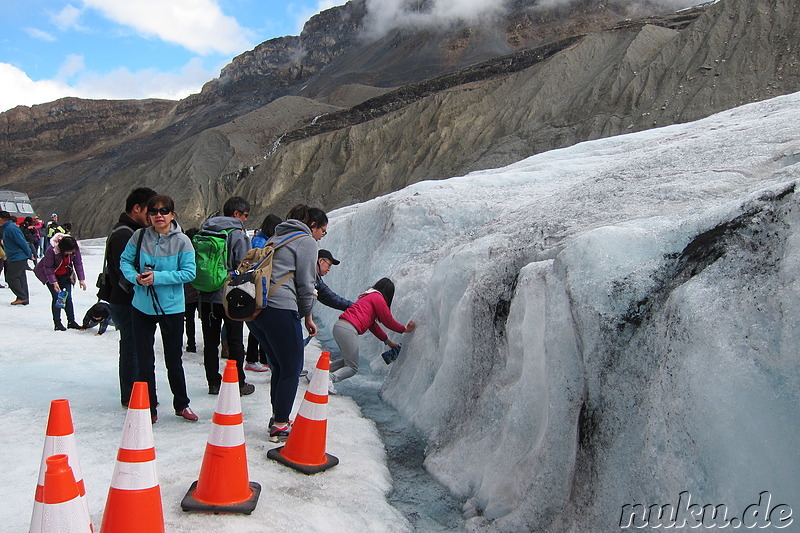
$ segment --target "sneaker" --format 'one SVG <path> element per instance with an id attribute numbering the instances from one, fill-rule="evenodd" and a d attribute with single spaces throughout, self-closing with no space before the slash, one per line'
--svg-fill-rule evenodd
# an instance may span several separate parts
<path id="1" fill-rule="evenodd" d="M 266 372 L 270 370 L 269 366 L 257 361 L 256 362 L 250 363 L 245 364 L 244 368 L 251 371 L 258 372 Z"/>
<path id="2" fill-rule="evenodd" d="M 210 384 L 209 386 L 209 390 L 208 394 L 211 395 L 218 395 L 220 391 L 220 384 Z"/>
<path id="3" fill-rule="evenodd" d="M 187 407 L 182 410 L 175 412 L 176 416 L 182 417 L 187 420 L 193 422 L 198 420 L 198 416 L 188 407 Z"/>
<path id="4" fill-rule="evenodd" d="M 247 383 L 242 383 L 244 384 L 240 384 L 240 396 L 244 396 L 252 394 L 255 390 L 255 386 L 251 384 Z"/>
<path id="5" fill-rule="evenodd" d="M 328 387 L 328 391 L 329 395 L 337 395 L 337 392 L 333 381 L 329 376 Z"/>
<path id="6" fill-rule="evenodd" d="M 66 331 L 67 329 L 63 324 L 59 322 L 54 324 L 54 330 L 57 331 Z"/>
<path id="7" fill-rule="evenodd" d="M 73 321 L 72 322 L 68 322 L 67 327 L 69 329 L 82 329 L 82 326 Z"/>
<path id="8" fill-rule="evenodd" d="M 292 428 L 291 424 L 288 423 L 280 426 L 274 424 L 270 425 L 268 438 L 270 442 L 278 443 L 287 441 Z"/>

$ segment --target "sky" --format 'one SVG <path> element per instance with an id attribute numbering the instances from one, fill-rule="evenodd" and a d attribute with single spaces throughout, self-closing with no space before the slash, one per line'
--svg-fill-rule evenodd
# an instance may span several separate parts
<path id="1" fill-rule="evenodd" d="M 366 333 L 362 338 L 360 374 L 338 384 L 328 406 L 328 452 L 341 459 L 338 466 L 309 478 L 266 459 L 269 375 L 247 373 L 257 391 L 242 399 L 250 478 L 264 488 L 256 511 L 249 517 L 181 513 L 178 503 L 198 474 L 216 400 L 208 395 L 199 354 L 184 355 L 189 396 L 200 421 L 193 425 L 171 414 L 163 364 L 158 360 L 159 421 L 154 425 L 158 472 L 168 532 L 262 533 L 293 530 L 323 533 L 359 531 L 543 531 L 541 521 L 557 516 L 554 530 L 617 531 L 623 505 L 676 505 L 684 490 L 701 506 L 727 505 L 726 520 L 743 519 L 768 491 L 774 508 L 800 510 L 800 461 L 798 457 L 800 369 L 800 221 L 797 189 L 800 163 L 800 92 L 718 113 L 700 121 L 587 142 L 534 156 L 511 165 L 445 180 L 420 182 L 393 193 L 329 213 L 328 235 L 319 243 L 341 261 L 325 278 L 331 289 L 352 300 L 384 275 L 397 285 L 391 311 L 399 322 L 416 321 L 413 333 L 390 336 L 404 345 L 397 361 L 387 367 L 379 357 L 383 345 Z M 53 332 L 47 290 L 30 274 L 31 305 L 11 306 L 12 292 L 0 288 L 0 363 L 4 371 L 0 397 L 0 457 L 4 458 L 0 521 L 9 533 L 27 532 L 50 400 L 66 397 L 72 406 L 77 444 L 94 526 L 99 528 L 125 415 L 119 404 L 116 332 Z M 455 508 L 467 522 L 415 523 L 439 499 L 425 483 L 412 482 L 398 495 L 392 460 L 423 462 L 426 469 L 457 498 Z M 382 416 L 412 422 L 425 440 L 417 449 L 388 442 L 410 431 L 379 432 L 361 397 L 396 408 Z M 94 280 L 102 265 L 102 239 L 82 241 L 87 280 Z M 324 308 L 313 310 L 324 343 L 339 312 Z M 91 291 L 76 293 L 78 318 L 95 302 Z M 579 437 L 581 414 L 594 408 L 589 434 Z M 321 348 L 314 340 L 305 351 L 306 367 L 313 366 Z M 778 512 L 760 517 L 786 518 Z"/>
<path id="2" fill-rule="evenodd" d="M 236 56 L 272 38 L 288 35 L 299 35 L 305 22 L 316 13 L 346 2 L 342 0 L 143 0 L 132 2 L 126 0 L 0 0 L 0 112 L 21 105 L 35 105 L 68 96 L 96 99 L 157 98 L 180 99 L 199 91 L 204 83 L 217 77 L 221 69 Z"/>

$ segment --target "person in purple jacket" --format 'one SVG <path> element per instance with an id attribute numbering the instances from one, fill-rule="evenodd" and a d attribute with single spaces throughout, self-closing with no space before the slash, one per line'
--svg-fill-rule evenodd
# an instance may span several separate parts
<path id="1" fill-rule="evenodd" d="M 71 274 L 75 273 L 82 290 L 87 290 L 81 254 L 77 241 L 72 237 L 68 235 L 57 233 L 50 240 L 51 246 L 47 248 L 43 258 L 36 265 L 34 272 L 38 279 L 47 286 L 51 294 L 52 300 L 51 308 L 55 331 L 64 331 L 68 328 L 73 329 L 81 329 L 81 325 L 75 321 L 74 309 L 71 296 L 73 283 Z M 58 294 L 62 289 L 66 290 L 67 296 L 63 307 L 67 317 L 67 328 L 61 321 L 61 307 L 57 304 Z"/>

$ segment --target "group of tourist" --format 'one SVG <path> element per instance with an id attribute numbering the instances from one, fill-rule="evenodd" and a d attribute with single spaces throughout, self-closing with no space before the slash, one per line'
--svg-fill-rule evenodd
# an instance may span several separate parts
<path id="1" fill-rule="evenodd" d="M 222 290 L 196 293 L 196 303 L 187 307 L 188 287 L 199 273 L 193 241 L 180 229 L 173 199 L 147 188 L 137 188 L 127 197 L 125 208 L 106 240 L 104 267 L 109 293 L 86 313 L 83 324 L 76 323 L 70 290 L 77 283 L 86 291 L 85 276 L 79 245 L 73 237 L 58 229 L 34 271 L 38 279 L 47 285 L 53 299 L 52 310 L 55 330 L 82 329 L 101 323 L 101 334 L 112 321 L 119 332 L 119 375 L 121 404 L 127 407 L 135 380 L 148 383 L 152 422 L 157 422 L 155 355 L 155 334 L 159 329 L 175 414 L 191 422 L 199 419 L 190 406 L 182 361 L 184 329 L 187 320 L 194 322 L 195 305 L 201 320 L 204 365 L 209 394 L 219 394 L 222 377 L 219 371 L 219 352 L 224 336 L 225 356 L 236 361 L 241 396 L 250 395 L 256 388 L 246 381 L 243 322 L 229 319 L 222 304 Z M 321 279 L 338 262 L 328 250 L 320 250 L 317 243 L 327 234 L 328 218 L 322 210 L 304 205 L 295 206 L 284 220 L 269 214 L 251 242 L 244 225 L 250 215 L 250 204 L 242 197 L 232 197 L 225 202 L 221 215 L 208 218 L 198 230 L 227 233 L 228 268 L 233 271 L 252 247 L 278 243 L 291 235 L 296 238 L 275 249 L 272 261 L 271 293 L 266 307 L 248 324 L 247 369 L 271 371 L 269 439 L 275 442 L 286 441 L 291 430 L 290 415 L 303 371 L 305 345 L 303 328 L 310 338 L 319 332 L 311 311 L 316 301 L 343 311 L 332 331 L 343 358 L 332 361 L 329 390 L 335 394 L 333 384 L 358 373 L 358 337 L 368 330 L 391 347 L 396 347 L 377 322 L 399 333 L 414 331 L 414 321 L 404 326 L 393 319 L 390 309 L 395 285 L 385 277 L 353 302 L 336 294 Z M 6 278 L 17 297 L 13 305 L 28 305 L 27 284 L 22 288 L 27 260 L 36 258 L 19 228 L 9 230 L 10 214 L 0 211 L 0 218 L 7 255 Z M 196 350 L 193 327 L 186 349 Z M 67 315 L 66 327 L 59 320 L 62 307 Z M 17 263 L 24 263 L 20 278 Z"/>

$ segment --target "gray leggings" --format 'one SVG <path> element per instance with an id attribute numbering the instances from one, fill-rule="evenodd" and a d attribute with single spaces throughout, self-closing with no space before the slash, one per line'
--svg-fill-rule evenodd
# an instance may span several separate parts
<path id="1" fill-rule="evenodd" d="M 359 350 L 359 335 L 355 327 L 347 321 L 339 319 L 333 327 L 332 334 L 341 352 L 342 358 L 331 362 L 330 368 L 332 381 L 337 382 L 353 376 L 358 372 Z"/>

